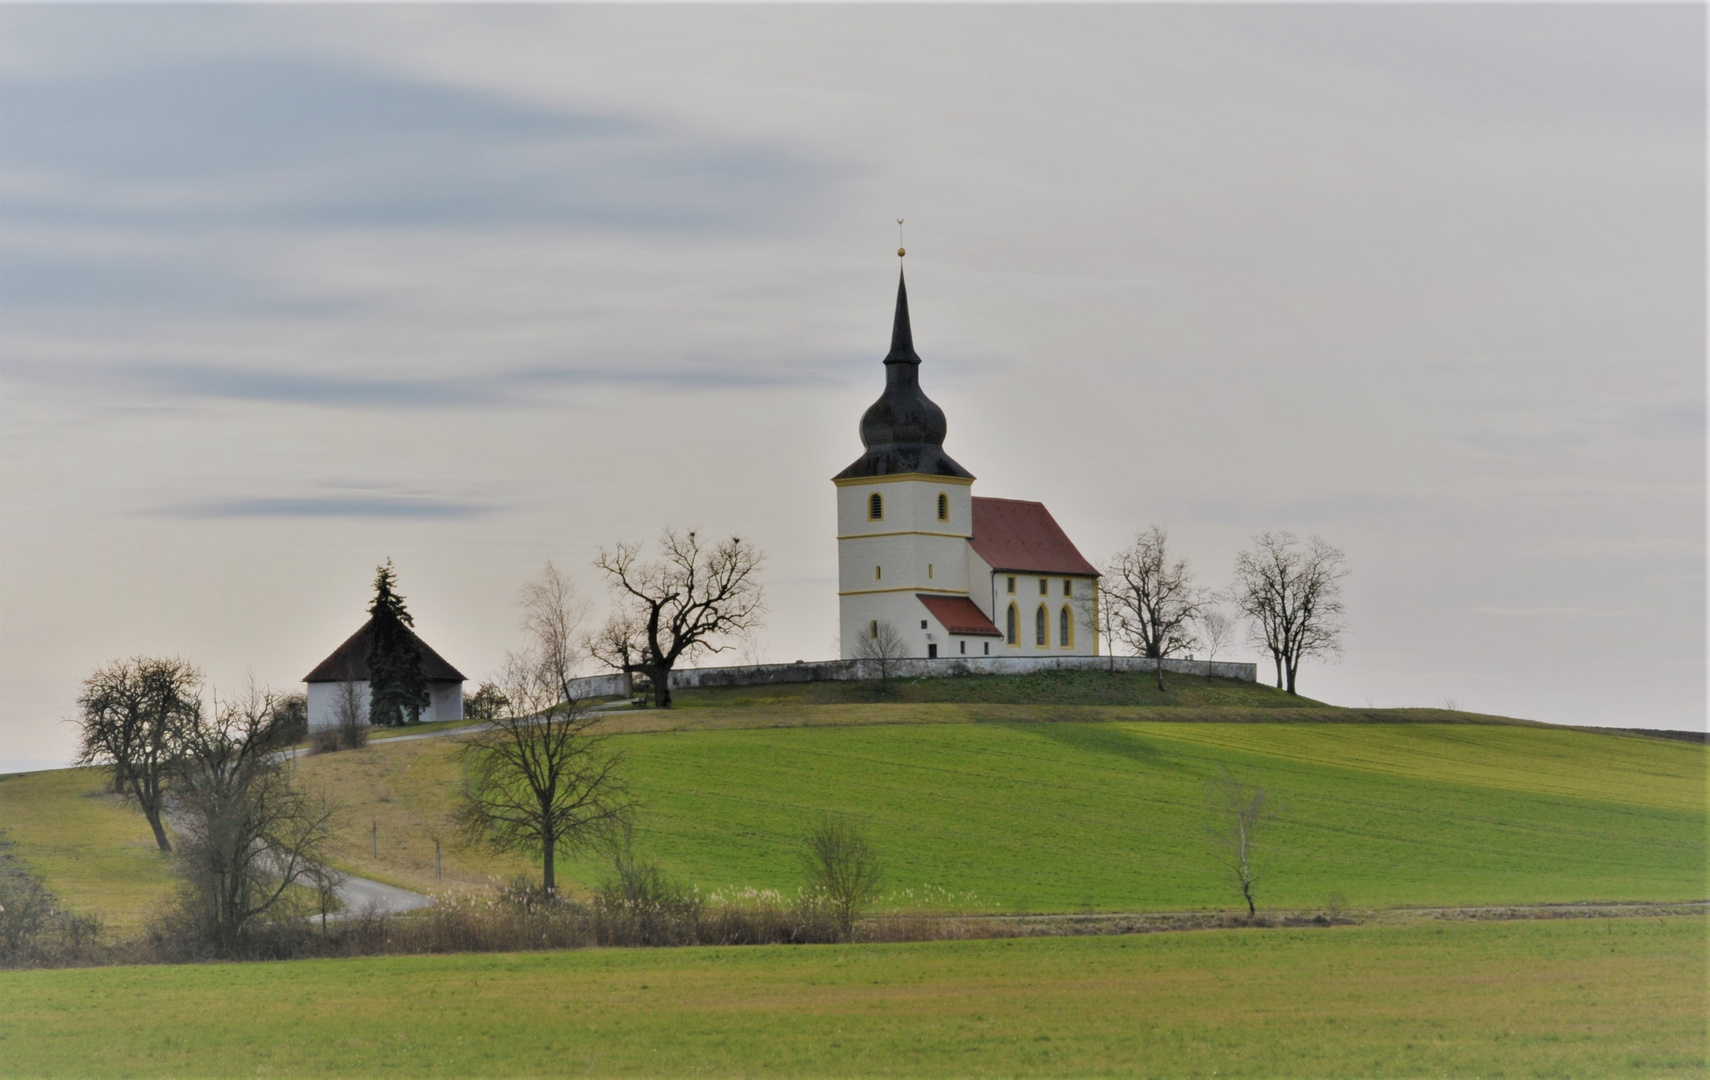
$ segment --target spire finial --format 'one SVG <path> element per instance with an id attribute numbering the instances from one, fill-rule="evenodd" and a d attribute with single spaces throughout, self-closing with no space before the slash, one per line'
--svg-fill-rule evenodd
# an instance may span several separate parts
<path id="1" fill-rule="evenodd" d="M 896 221 L 899 227 L 899 247 L 897 251 L 898 258 L 905 257 L 906 249 L 902 246 L 903 238 L 903 229 L 904 219 L 900 218 Z"/>

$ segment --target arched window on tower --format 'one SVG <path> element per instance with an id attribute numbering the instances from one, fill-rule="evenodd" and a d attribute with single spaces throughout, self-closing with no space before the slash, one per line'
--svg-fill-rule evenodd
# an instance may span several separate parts
<path id="1" fill-rule="evenodd" d="M 883 497 L 880 493 L 875 493 L 870 496 L 869 503 L 869 520 L 883 520 Z"/>
<path id="2" fill-rule="evenodd" d="M 1012 646 L 1019 644 L 1018 610 L 1013 602 L 1007 609 L 1006 628 L 1006 643 Z"/>
<path id="3" fill-rule="evenodd" d="M 1035 630 L 1036 646 L 1041 647 L 1048 646 L 1047 629 L 1047 622 L 1048 618 L 1045 606 L 1042 604 L 1036 609 Z"/>
<path id="4" fill-rule="evenodd" d="M 1064 604 L 1059 613 L 1059 645 L 1063 648 L 1071 648 L 1073 644 L 1073 622 L 1070 607 Z"/>
<path id="5" fill-rule="evenodd" d="M 940 492 L 937 497 L 937 517 L 939 521 L 949 521 L 949 504 L 947 494 Z"/>

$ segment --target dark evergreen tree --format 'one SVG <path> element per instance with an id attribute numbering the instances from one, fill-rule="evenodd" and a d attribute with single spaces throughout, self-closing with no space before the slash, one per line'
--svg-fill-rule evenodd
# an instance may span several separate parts
<path id="1" fill-rule="evenodd" d="M 429 702 L 421 655 L 411 630 L 414 621 L 404 606 L 404 597 L 397 593 L 395 572 L 389 559 L 377 571 L 374 602 L 369 611 L 372 617 L 368 662 L 370 673 L 370 723 L 391 726 L 418 722 L 421 711 Z"/>

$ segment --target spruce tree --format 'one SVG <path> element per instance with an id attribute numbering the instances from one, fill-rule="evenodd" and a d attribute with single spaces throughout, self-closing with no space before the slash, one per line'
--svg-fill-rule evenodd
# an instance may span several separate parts
<path id="1" fill-rule="evenodd" d="M 419 721 L 421 711 L 429 702 L 420 652 L 410 631 L 413 621 L 404 604 L 404 597 L 397 593 L 395 572 L 389 559 L 377 571 L 374 603 L 369 609 L 372 629 L 368 659 L 370 674 L 370 723 L 391 726 Z"/>

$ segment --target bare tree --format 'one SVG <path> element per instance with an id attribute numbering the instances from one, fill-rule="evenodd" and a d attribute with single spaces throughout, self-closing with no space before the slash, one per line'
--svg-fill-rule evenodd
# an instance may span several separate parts
<path id="1" fill-rule="evenodd" d="M 701 652 L 717 653 L 733 646 L 725 638 L 759 627 L 764 608 L 758 576 L 764 554 L 737 536 L 707 549 L 693 530 L 684 535 L 666 527 L 661 536 L 662 559 L 642 562 L 640 543 L 619 542 L 611 551 L 603 548 L 595 564 L 606 576 L 619 608 L 587 645 L 596 659 L 618 670 L 643 673 L 650 683 L 655 707 L 670 707 L 669 674 L 678 661 Z"/>
<path id="2" fill-rule="evenodd" d="M 360 749 L 368 743 L 370 725 L 363 697 L 358 688 L 358 684 L 353 677 L 336 684 L 334 703 L 334 716 L 336 724 L 336 746 L 342 749 Z"/>
<path id="3" fill-rule="evenodd" d="M 111 662 L 85 679 L 77 702 L 81 741 L 77 764 L 105 764 L 111 767 L 113 790 L 134 800 L 147 818 L 160 852 L 172 850 L 163 824 L 166 790 L 174 763 L 182 751 L 184 732 L 200 711 L 201 671 L 181 658 L 136 658 Z"/>
<path id="4" fill-rule="evenodd" d="M 285 746 L 274 695 L 251 685 L 238 700 L 216 701 L 212 717 L 200 716 L 185 728 L 183 753 L 174 766 L 172 813 L 183 839 L 177 859 L 186 884 L 181 914 L 188 917 L 194 934 L 224 958 L 239 955 L 246 930 L 259 918 L 272 915 L 299 884 L 326 895 L 337 876 L 322 865 L 321 851 L 332 836 L 334 809 L 325 798 L 313 798 L 294 787 L 278 750 Z"/>
<path id="5" fill-rule="evenodd" d="M 1156 659 L 1159 690 L 1164 689 L 1163 659 L 1188 651 L 1198 644 L 1192 629 L 1204 603 L 1204 594 L 1195 585 L 1186 559 L 1170 559 L 1167 549 L 1167 530 L 1155 524 L 1137 536 L 1133 545 L 1114 555 L 1102 578 L 1115 634 L 1139 656 Z"/>
<path id="6" fill-rule="evenodd" d="M 1093 627 L 1096 635 L 1104 640 L 1109 672 L 1114 672 L 1116 652 L 1119 605 L 1110 589 L 1105 584 L 1107 578 L 1101 574 L 1093 583 L 1090 589 L 1077 591 L 1071 602 L 1084 620 Z"/>
<path id="7" fill-rule="evenodd" d="M 465 716 L 470 719 L 489 720 L 498 717 L 507 704 L 504 696 L 495 683 L 489 680 L 481 683 L 475 694 L 466 696 L 465 701 Z"/>
<path id="8" fill-rule="evenodd" d="M 559 683 L 569 684 L 582 657 L 583 635 L 581 629 L 589 610 L 589 603 L 578 594 L 573 582 L 548 560 L 538 576 L 524 585 L 516 602 L 522 612 L 522 628 L 531 642 L 538 660 L 549 668 Z"/>
<path id="9" fill-rule="evenodd" d="M 1264 788 L 1256 784 L 1243 783 L 1224 768 L 1218 778 L 1208 784 L 1207 793 L 1211 819 L 1208 829 L 1208 837 L 1215 857 L 1248 904 L 1250 918 L 1257 913 L 1253 890 L 1265 871 L 1259 844 L 1265 826 L 1277 816 Z"/>
<path id="10" fill-rule="evenodd" d="M 877 620 L 871 626 L 868 633 L 859 638 L 855 650 L 857 658 L 877 670 L 882 689 L 888 688 L 888 681 L 897 661 L 907 656 L 906 644 L 902 636 L 889 621 Z"/>
<path id="11" fill-rule="evenodd" d="M 1232 644 L 1239 630 L 1239 619 L 1215 604 L 1208 602 L 1203 608 L 1197 621 L 1200 639 L 1207 649 L 1207 679 L 1212 678 L 1212 664 L 1218 652 L 1222 651 Z"/>
<path id="12" fill-rule="evenodd" d="M 526 851 L 542 858 L 544 889 L 556 892 L 555 859 L 559 850 L 575 851 L 600 842 L 629 821 L 634 803 L 620 772 L 621 757 L 606 750 L 605 737 L 591 732 L 599 717 L 587 710 L 579 699 L 568 697 L 555 665 L 532 652 L 509 655 L 499 685 L 506 704 L 502 714 L 464 740 L 465 785 L 455 819 L 466 839 L 497 851 Z"/>
<path id="13" fill-rule="evenodd" d="M 1344 553 L 1315 536 L 1303 545 L 1290 532 L 1260 534 L 1254 538 L 1255 547 L 1238 554 L 1232 591 L 1235 603 L 1248 619 L 1253 642 L 1269 650 L 1276 666 L 1277 686 L 1295 695 L 1298 666 L 1304 658 L 1340 653 L 1340 638 L 1344 630 L 1341 582 L 1347 575 Z"/>
<path id="14" fill-rule="evenodd" d="M 846 939 L 850 936 L 855 918 L 877 897 L 883 874 L 882 861 L 862 834 L 845 819 L 826 814 L 805 839 L 803 866 L 809 889 L 830 906 L 842 936 Z"/>

